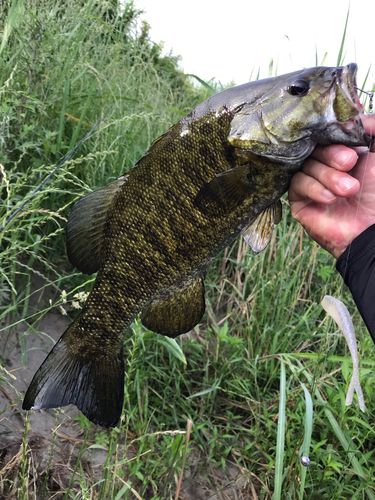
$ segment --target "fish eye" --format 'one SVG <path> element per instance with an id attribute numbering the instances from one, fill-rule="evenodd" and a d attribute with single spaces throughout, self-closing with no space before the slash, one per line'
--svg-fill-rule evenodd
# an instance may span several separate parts
<path id="1" fill-rule="evenodd" d="M 295 80 L 288 88 L 288 91 L 291 95 L 296 96 L 305 96 L 308 92 L 310 88 L 309 83 L 305 80 L 301 79 L 297 79 L 299 80 Z"/>

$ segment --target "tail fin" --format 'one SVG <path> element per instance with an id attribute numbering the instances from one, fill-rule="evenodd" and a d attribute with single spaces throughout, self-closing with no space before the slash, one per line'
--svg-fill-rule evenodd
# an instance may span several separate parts
<path id="1" fill-rule="evenodd" d="M 54 408 L 74 403 L 90 421 L 105 427 L 114 427 L 120 419 L 124 396 L 124 363 L 122 342 L 118 352 L 114 356 L 113 351 L 108 355 L 103 349 L 97 348 L 93 350 L 87 349 L 84 355 L 77 353 L 77 349 L 73 349 L 71 342 L 72 336 L 76 337 L 75 326 L 77 322 L 73 322 L 64 333 L 45 360 L 36 373 L 25 395 L 22 408 L 26 410 L 33 409 Z"/>

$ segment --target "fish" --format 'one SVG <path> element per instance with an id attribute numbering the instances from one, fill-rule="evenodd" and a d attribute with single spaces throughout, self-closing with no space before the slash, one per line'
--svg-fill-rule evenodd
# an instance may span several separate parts
<path id="1" fill-rule="evenodd" d="M 339 327 L 343 334 L 347 342 L 351 354 L 353 365 L 353 372 L 351 381 L 347 392 L 345 404 L 348 406 L 352 404 L 354 392 L 354 390 L 357 394 L 359 406 L 362 412 L 365 412 L 365 405 L 363 392 L 360 384 L 359 371 L 359 363 L 355 332 L 352 320 L 349 312 L 345 305 L 340 300 L 326 294 L 322 300 L 321 304 L 325 311 L 332 317 Z"/>
<path id="2" fill-rule="evenodd" d="M 83 273 L 97 273 L 94 285 L 81 312 L 62 335 L 32 379 L 23 401 L 23 410 L 61 407 L 70 404 L 75 404 L 89 420 L 104 427 L 115 427 L 121 416 L 124 397 L 124 365 L 123 340 L 129 325 L 140 314 L 143 325 L 153 332 L 173 338 L 194 328 L 205 313 L 205 279 L 208 267 L 222 250 L 241 234 L 254 252 L 258 253 L 267 247 L 274 228 L 283 217 L 280 198 L 288 189 L 292 177 L 318 144 L 338 143 L 353 146 L 368 145 L 370 139 L 365 133 L 360 117 L 361 107 L 355 88 L 357 66 L 352 63 L 341 67 L 314 67 L 229 88 L 208 98 L 153 142 L 150 148 L 134 167 L 113 182 L 86 195 L 75 204 L 69 216 L 66 227 L 67 254 L 71 263 Z"/>

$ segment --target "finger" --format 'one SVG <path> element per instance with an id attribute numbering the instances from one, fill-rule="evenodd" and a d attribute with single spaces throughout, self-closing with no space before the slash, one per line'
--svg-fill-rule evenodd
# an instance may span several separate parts
<path id="1" fill-rule="evenodd" d="M 324 164 L 339 170 L 342 171 L 347 171 L 351 170 L 354 166 L 357 160 L 358 156 L 356 152 L 352 149 L 342 145 L 330 145 L 326 146 L 317 146 L 311 155 L 312 159 L 313 158 Z"/>
<path id="2" fill-rule="evenodd" d="M 361 115 L 361 118 L 366 134 L 373 137 L 375 136 L 375 114 L 371 114 L 369 115 Z"/>
<path id="3" fill-rule="evenodd" d="M 305 163 L 303 167 L 303 172 L 321 183 L 324 187 L 326 189 L 337 196 L 348 197 L 352 196 L 358 192 L 360 186 L 359 181 L 347 173 L 337 170 L 315 160 L 310 158 Z"/>
<path id="4" fill-rule="evenodd" d="M 371 114 L 369 115 L 362 115 L 361 118 L 363 124 L 365 129 L 366 134 L 373 138 L 375 138 L 375 114 Z M 371 152 L 375 152 L 375 142 L 373 139 L 372 145 L 371 143 L 370 150 Z"/>
<path id="5" fill-rule="evenodd" d="M 335 202 L 337 198 L 334 194 L 325 188 L 325 186 L 316 179 L 302 172 L 298 172 L 293 176 L 289 190 L 288 196 L 291 203 L 305 201 L 307 206 L 312 201 L 324 204 L 331 204 Z"/>

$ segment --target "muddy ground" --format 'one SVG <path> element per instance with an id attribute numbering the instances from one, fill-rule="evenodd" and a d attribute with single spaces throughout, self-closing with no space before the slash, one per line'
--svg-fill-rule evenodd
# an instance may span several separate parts
<path id="1" fill-rule="evenodd" d="M 54 344 L 67 327 L 69 319 L 56 308 L 46 314 L 35 326 L 36 330 L 47 333 L 51 338 L 33 332 L 26 335 L 27 351 L 27 365 L 23 367 L 21 347 L 16 343 L 28 327 L 23 321 L 13 328 L 5 349 L 5 368 L 17 378 L 11 382 L 14 388 L 2 383 L 0 393 L 0 499 L 14 499 L 18 497 L 20 472 L 22 468 L 22 442 L 24 435 L 26 412 L 22 410 L 22 398 L 34 374 Z M 80 413 L 75 406 L 71 405 L 62 409 L 30 411 L 29 422 L 30 428 L 27 434 L 28 447 L 31 451 L 27 464 L 29 469 L 28 486 L 33 498 L 63 498 L 62 491 L 68 487 L 86 431 L 80 428 L 79 421 L 75 420 Z M 200 475 L 204 458 L 194 449 L 188 457 L 193 466 L 186 469 L 179 497 L 182 500 L 244 500 L 257 499 L 258 484 L 254 482 L 229 461 L 225 472 L 207 465 L 204 476 Z M 86 450 L 81 459 L 87 483 L 93 484 L 102 476 L 102 466 L 108 454 L 103 450 Z M 32 294 L 29 306 L 29 313 L 42 309 L 54 294 L 53 289 L 45 288 L 41 297 L 40 292 Z M 97 426 L 93 426 L 90 432 L 87 444 L 94 444 L 94 433 L 101 429 Z M 4 330 L 0 335 L 0 354 L 3 350 L 6 334 Z M 33 284 L 33 290 L 38 290 L 43 283 L 38 276 Z M 129 448 L 130 455 L 136 455 L 137 450 Z M 75 483 L 74 489 L 79 492 L 79 484 Z M 93 494 L 92 498 L 99 498 Z"/>

